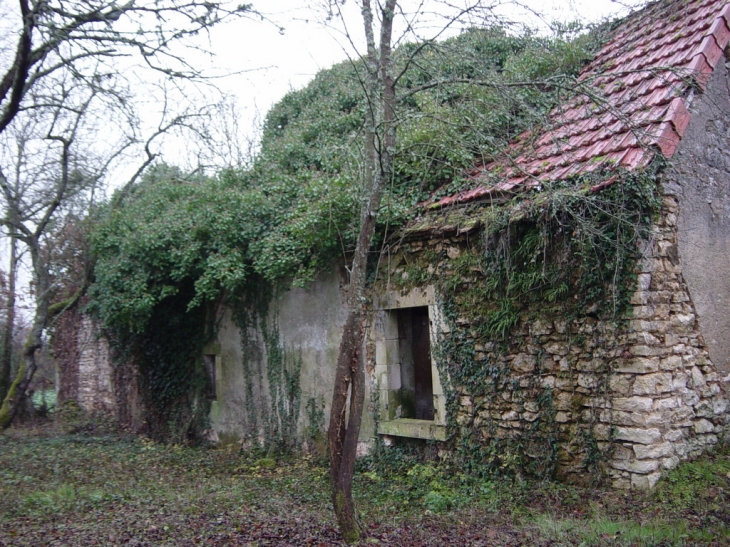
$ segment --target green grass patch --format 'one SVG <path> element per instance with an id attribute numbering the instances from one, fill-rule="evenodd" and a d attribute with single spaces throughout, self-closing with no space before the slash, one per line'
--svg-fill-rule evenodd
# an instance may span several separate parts
<path id="1" fill-rule="evenodd" d="M 230 447 L 218 449 L 163 445 L 136 436 L 65 434 L 43 431 L 34 435 L 14 433 L 0 437 L 0 545 L 37 545 L 52 542 L 64 545 L 122 545 L 143 543 L 157 545 L 341 545 L 330 506 L 327 469 L 319 461 L 304 457 L 280 457 L 276 460 Z M 499 477 L 477 479 L 447 465 L 417 459 L 414 454 L 389 454 L 360 461 L 353 490 L 370 541 L 390 545 L 584 546 L 588 547 L 619 546 L 721 546 L 730 544 L 730 513 L 726 499 L 728 452 L 721 452 L 697 462 L 680 466 L 652 493 L 583 489 L 559 483 L 521 481 Z M 383 463 L 391 458 L 392 468 Z"/>

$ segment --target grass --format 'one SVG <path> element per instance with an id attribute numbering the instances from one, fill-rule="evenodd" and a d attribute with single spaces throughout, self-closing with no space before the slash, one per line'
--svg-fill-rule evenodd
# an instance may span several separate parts
<path id="1" fill-rule="evenodd" d="M 49 545 L 239 545 L 252 546 L 281 545 L 341 545 L 329 505 L 327 468 L 310 458 L 274 458 L 265 454 L 243 454 L 234 449 L 212 449 L 159 445 L 143 438 L 113 434 L 63 434 L 48 428 L 31 432 L 14 430 L 0 438 L 0 546 Z M 726 490 L 730 489 L 730 452 L 725 451 L 676 469 L 650 494 L 579 488 L 555 483 L 514 482 L 506 479 L 477 480 L 431 463 L 400 461 L 397 475 L 376 460 L 362 462 L 355 483 L 355 493 L 369 538 L 362 543 L 411 546 L 430 545 L 515 546 L 662 546 L 730 546 L 730 506 Z"/>

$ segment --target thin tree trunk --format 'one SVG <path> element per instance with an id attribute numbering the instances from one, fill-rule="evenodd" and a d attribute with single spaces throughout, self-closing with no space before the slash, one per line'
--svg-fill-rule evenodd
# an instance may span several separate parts
<path id="1" fill-rule="evenodd" d="M 12 355 L 13 337 L 15 325 L 16 276 L 17 270 L 17 242 L 15 237 L 10 235 L 10 261 L 8 273 L 8 294 L 6 303 L 7 311 L 5 329 L 3 340 L 2 352 L 0 356 L 0 400 L 4 400 L 9 390 L 11 382 L 12 366 Z"/>
<path id="2" fill-rule="evenodd" d="M 373 15 L 370 0 L 362 0 L 362 12 L 367 44 L 365 91 L 368 108 L 365 131 L 365 154 L 364 187 L 360 217 L 360 230 L 353 258 L 347 298 L 348 314 L 344 327 L 338 357 L 328 434 L 330 466 L 330 482 L 333 506 L 343 538 L 347 543 L 354 543 L 363 535 L 352 494 L 352 482 L 359 434 L 364 405 L 365 377 L 362 350 L 367 316 L 366 275 L 368 260 L 384 186 L 390 180 L 395 140 L 394 113 L 394 83 L 390 56 L 393 18 L 397 0 L 387 0 L 381 14 L 380 51 L 376 49 L 373 28 Z"/>
<path id="3" fill-rule="evenodd" d="M 23 403 L 28 388 L 37 369 L 36 351 L 42 347 L 42 334 L 49 321 L 50 276 L 41 256 L 40 244 L 36 233 L 24 239 L 29 251 L 31 258 L 36 295 L 36 308 L 33 322 L 22 351 L 18 369 L 9 390 L 0 407 L 0 431 L 3 431 L 11 426 Z"/>

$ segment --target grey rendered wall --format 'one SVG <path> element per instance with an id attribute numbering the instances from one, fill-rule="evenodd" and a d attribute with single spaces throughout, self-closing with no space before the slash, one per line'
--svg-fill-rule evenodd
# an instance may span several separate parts
<path id="1" fill-rule="evenodd" d="M 720 371 L 730 372 L 730 110 L 728 69 L 720 62 L 705 93 L 695 95 L 690 110 L 692 117 L 677 153 L 672 160 L 665 179 L 665 192 L 678 196 L 680 207 L 678 218 L 679 240 L 679 256 L 684 277 L 697 312 L 697 318 L 712 361 Z"/>
<path id="2" fill-rule="evenodd" d="M 248 328 L 245 333 L 235 324 L 230 311 L 225 312 L 214 349 L 219 356 L 218 400 L 212 405 L 211 424 L 222 442 L 242 442 L 246 444 L 264 444 L 276 435 L 283 435 L 295 446 L 312 441 L 313 428 L 323 432 L 328 424 L 336 363 L 342 329 L 345 319 L 340 277 L 334 270 L 320 277 L 306 289 L 295 288 L 273 297 L 267 316 Z M 280 381 L 281 377 L 275 364 L 279 358 L 290 372 L 296 372 L 298 380 L 298 401 L 292 401 Z M 372 417 L 366 411 L 361 436 L 364 440 L 372 435 Z"/>

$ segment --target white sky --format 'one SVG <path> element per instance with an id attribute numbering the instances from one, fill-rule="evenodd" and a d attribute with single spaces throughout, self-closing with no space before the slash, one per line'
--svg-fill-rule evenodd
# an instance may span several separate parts
<path id="1" fill-rule="evenodd" d="M 268 0 L 268 2 L 254 1 L 254 7 L 265 12 L 270 19 L 285 29 L 282 34 L 274 24 L 253 20 L 240 20 L 213 30 L 209 47 L 216 56 L 211 61 L 224 72 L 248 71 L 241 74 L 229 76 L 219 82 L 220 88 L 236 97 L 246 125 L 250 126 L 257 112 L 262 118 L 270 107 L 291 90 L 305 86 L 317 72 L 347 58 L 353 52 L 343 35 L 334 28 L 326 28 L 320 21 L 323 15 L 315 10 L 302 8 L 303 0 Z M 611 0 L 527 0 L 528 7 L 543 16 L 543 22 L 582 20 L 596 22 L 608 17 L 628 13 L 627 6 L 641 4 L 638 0 L 619 2 Z M 348 27 L 355 36 L 357 45 L 360 49 L 363 43 L 358 1 L 347 0 L 344 7 Z M 504 8 L 503 12 L 516 20 L 525 21 L 530 15 L 513 5 Z M 424 1 L 418 0 L 401 0 L 402 10 L 413 12 Z M 432 37 L 435 33 L 435 23 L 432 28 L 422 27 L 421 37 Z M 542 22 L 534 16 L 530 25 L 537 26 Z M 453 0 L 451 4 L 458 4 L 460 0 Z M 427 6 L 435 3 L 426 1 Z"/>

